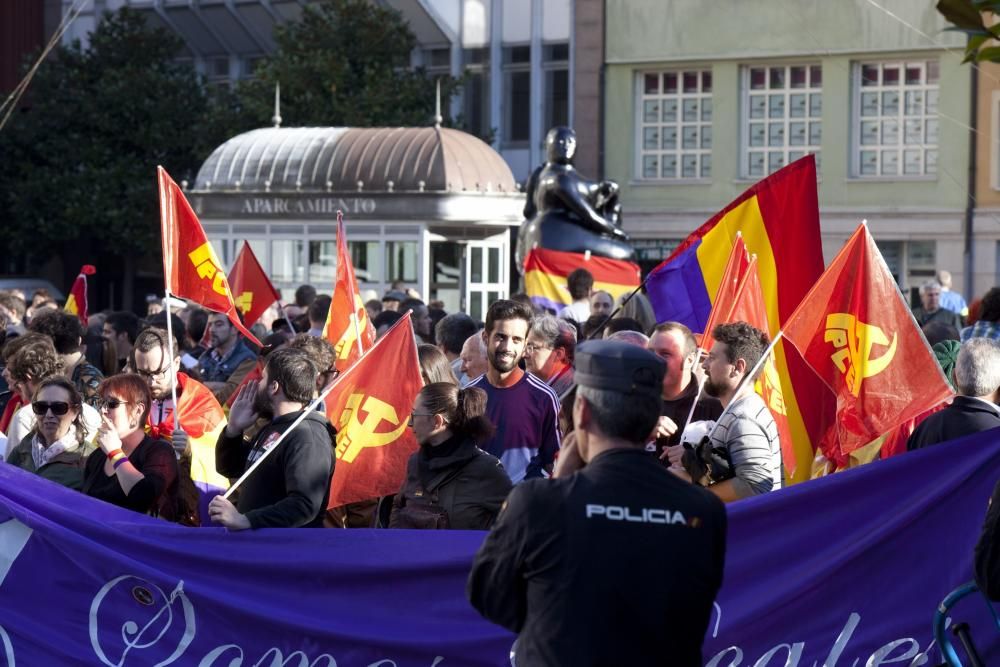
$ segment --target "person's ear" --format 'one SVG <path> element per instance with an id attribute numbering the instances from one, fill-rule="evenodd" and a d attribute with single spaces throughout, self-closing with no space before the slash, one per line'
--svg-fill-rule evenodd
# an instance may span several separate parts
<path id="1" fill-rule="evenodd" d="M 734 362 L 734 367 L 735 373 L 743 375 L 747 373 L 750 369 L 745 359 L 739 358 Z"/>

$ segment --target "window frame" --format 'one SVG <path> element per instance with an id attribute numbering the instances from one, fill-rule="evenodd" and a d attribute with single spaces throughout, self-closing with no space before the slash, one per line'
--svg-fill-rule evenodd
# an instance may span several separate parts
<path id="1" fill-rule="evenodd" d="M 818 88 L 812 85 L 812 68 L 819 67 L 822 80 L 823 63 L 817 59 L 791 62 L 756 62 L 740 64 L 740 115 L 738 180 L 757 182 L 791 163 L 791 153 L 802 153 L 797 159 L 813 153 L 817 158 L 817 177 L 819 177 L 822 154 L 823 86 L 821 82 Z M 779 146 L 769 146 L 771 118 L 769 114 L 770 96 L 779 93 L 784 96 L 783 115 L 783 143 Z M 790 124 L 803 122 L 806 127 L 806 141 L 810 142 L 810 125 L 818 122 L 820 130 L 819 142 L 793 146 L 790 142 Z M 761 93 L 767 100 L 764 116 L 759 119 L 751 118 L 750 96 Z M 800 118 L 791 117 L 790 95 L 801 94 L 806 96 L 806 115 Z M 805 88 L 791 88 L 791 71 L 793 67 L 802 67 L 806 69 L 807 81 Z M 761 146 L 751 146 L 751 124 L 761 121 L 766 129 Z M 758 92 L 751 89 L 751 72 L 756 69 L 764 69 L 766 78 L 765 87 Z M 763 152 L 765 162 L 761 174 L 752 174 L 749 163 L 750 153 Z M 783 68 L 785 78 L 784 87 L 775 89 L 769 86 L 770 71 L 775 68 Z M 814 93 L 820 95 L 819 116 L 811 116 L 811 98 Z M 770 154 L 779 152 L 782 156 L 782 165 L 774 170 L 770 170 Z"/>
<path id="2" fill-rule="evenodd" d="M 531 119 L 530 115 L 532 86 L 532 71 L 530 53 L 531 43 L 512 43 L 503 45 L 501 51 L 501 66 L 500 70 L 501 82 L 501 148 L 530 148 Z M 528 104 L 524 107 L 529 110 L 527 130 L 527 136 L 522 139 L 512 139 L 513 109 L 512 80 L 513 74 L 528 74 Z M 508 62 L 508 51 L 512 56 L 516 49 L 529 48 L 529 59 L 525 61 L 518 61 Z"/>
<path id="3" fill-rule="evenodd" d="M 851 73 L 851 116 L 849 180 L 862 182 L 929 181 L 939 180 L 935 161 L 935 172 L 926 172 L 926 153 L 933 150 L 936 154 L 936 161 L 940 160 L 941 141 L 938 110 L 940 103 L 940 60 L 935 58 L 905 57 L 881 60 L 860 60 L 852 62 Z M 887 146 L 879 143 L 867 148 L 861 141 L 862 129 L 862 97 L 865 92 L 878 93 L 879 114 L 870 118 L 877 119 L 880 141 L 883 123 L 892 117 L 881 115 L 882 93 L 897 89 L 901 93 L 898 103 L 899 113 L 894 117 L 900 121 L 897 129 L 899 143 Z M 918 144 L 907 144 L 905 140 L 906 102 L 906 93 L 919 90 L 924 94 L 921 104 L 924 110 L 920 115 L 922 141 Z M 895 148 L 898 154 L 898 174 L 883 174 L 881 152 Z M 920 150 L 920 174 L 905 174 L 905 155 L 906 150 Z M 883 69 L 896 65 L 900 71 L 900 84 L 887 89 L 881 82 Z M 878 86 L 866 87 L 862 86 L 863 67 L 872 65 L 878 66 L 880 81 Z M 861 152 L 872 149 L 876 154 L 876 174 L 862 174 Z M 905 84 L 906 67 L 919 64 L 923 71 L 923 84 Z M 927 121 L 931 120 L 939 124 L 936 144 L 926 143 Z M 926 94 L 932 91 L 937 93 L 938 103 L 933 114 L 927 111 L 928 105 Z M 934 84 L 927 83 L 927 67 L 932 61 L 937 65 L 938 73 Z"/>
<path id="4" fill-rule="evenodd" d="M 635 70 L 634 84 L 635 116 L 635 130 L 633 138 L 634 159 L 633 164 L 633 182 L 640 184 L 683 185 L 700 184 L 710 184 L 712 180 L 712 162 L 714 147 L 714 103 L 715 79 L 712 64 L 692 64 L 684 67 L 645 68 Z M 644 148 L 646 126 L 662 128 L 664 124 L 662 110 L 658 111 L 659 119 L 655 124 L 645 122 L 645 103 L 651 94 L 645 93 L 645 76 L 654 74 L 660 77 L 660 92 L 653 97 L 661 102 L 669 96 L 662 92 L 663 75 L 676 74 L 678 82 L 676 97 L 678 102 L 676 119 L 673 123 L 677 129 L 675 150 L 663 150 L 662 135 L 658 139 L 660 147 L 656 149 Z M 698 99 L 698 119 L 687 124 L 694 123 L 698 129 L 697 140 L 698 148 L 683 149 L 683 101 L 692 98 Z M 660 176 L 650 177 L 644 175 L 644 159 L 648 153 L 659 156 L 673 152 L 677 157 L 675 177 L 663 177 L 662 163 L 658 163 L 657 170 Z M 698 156 L 697 175 L 692 177 L 683 177 L 683 157 L 691 154 Z M 683 76 L 695 72 L 699 78 L 698 92 L 694 93 L 683 93 Z M 709 119 L 704 121 L 702 102 L 707 99 L 711 103 Z M 711 81 L 711 90 L 704 92 L 703 74 L 708 74 Z M 703 132 L 706 127 L 710 131 L 709 147 L 703 147 Z M 703 175 L 702 161 L 705 156 L 708 160 L 708 173 Z"/>

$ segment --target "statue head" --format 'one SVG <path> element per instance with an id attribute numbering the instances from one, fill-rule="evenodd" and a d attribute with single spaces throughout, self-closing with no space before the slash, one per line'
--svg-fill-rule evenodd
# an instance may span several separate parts
<path id="1" fill-rule="evenodd" d="M 572 164 L 576 148 L 576 137 L 575 133 L 570 127 L 558 126 L 549 130 L 545 141 L 548 162 L 566 164 Z"/>

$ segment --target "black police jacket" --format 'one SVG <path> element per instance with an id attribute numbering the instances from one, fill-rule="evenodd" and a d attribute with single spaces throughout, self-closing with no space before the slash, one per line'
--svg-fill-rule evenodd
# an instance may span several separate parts
<path id="1" fill-rule="evenodd" d="M 585 468 L 566 479 L 528 481 L 516 486 L 475 558 L 466 589 L 472 605 L 490 620 L 518 633 L 516 660 L 518 667 L 546 666 L 701 665 L 701 649 L 716 594 L 721 586 L 725 553 L 726 515 L 723 503 L 710 492 L 678 479 L 639 448 L 610 450 L 595 456 Z"/>

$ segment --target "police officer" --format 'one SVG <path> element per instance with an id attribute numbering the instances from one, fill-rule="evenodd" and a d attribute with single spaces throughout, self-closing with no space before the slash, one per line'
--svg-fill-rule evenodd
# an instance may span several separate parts
<path id="1" fill-rule="evenodd" d="M 622 342 L 589 341 L 577 347 L 575 376 L 578 388 L 573 410 L 576 439 L 563 448 L 556 480 L 530 480 L 515 487 L 475 558 L 466 589 L 472 605 L 488 619 L 519 634 L 516 649 L 517 667 L 608 665 L 702 665 L 701 648 L 723 572 L 727 517 L 722 502 L 708 491 L 677 478 L 644 453 L 644 443 L 659 415 L 664 362 L 651 352 Z"/>

